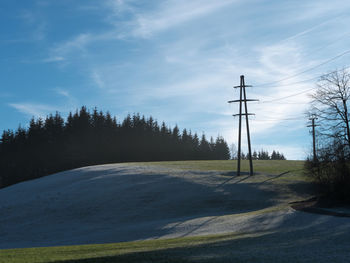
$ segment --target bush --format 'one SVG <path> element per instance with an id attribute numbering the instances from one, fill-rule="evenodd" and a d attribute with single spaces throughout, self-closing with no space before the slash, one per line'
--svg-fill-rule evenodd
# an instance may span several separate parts
<path id="1" fill-rule="evenodd" d="M 350 203 L 350 171 L 349 167 L 350 163 L 348 156 L 347 158 L 346 150 L 344 146 L 340 144 L 333 144 L 333 147 L 327 147 L 327 149 L 321 150 L 319 155 L 316 161 L 311 160 L 309 157 L 305 163 L 305 168 L 307 175 L 311 176 L 320 186 L 321 194 L 329 198 L 337 200 L 337 201 Z"/>

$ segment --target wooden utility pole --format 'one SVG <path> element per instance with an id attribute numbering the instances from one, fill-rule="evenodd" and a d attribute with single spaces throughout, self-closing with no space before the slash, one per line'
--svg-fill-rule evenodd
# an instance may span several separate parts
<path id="1" fill-rule="evenodd" d="M 251 115 L 255 115 L 252 113 L 248 113 L 247 102 L 250 101 L 257 101 L 259 100 L 251 99 L 247 99 L 246 95 L 246 91 L 245 88 L 248 87 L 253 87 L 250 85 L 245 85 L 244 75 L 240 76 L 240 85 L 238 86 L 233 87 L 235 88 L 239 88 L 240 90 L 240 98 L 241 99 L 237 100 L 228 101 L 228 103 L 237 102 L 239 102 L 239 114 L 235 114 L 232 116 L 238 116 L 239 118 L 238 142 L 238 152 L 237 169 L 237 173 L 238 177 L 240 175 L 241 165 L 241 143 L 242 115 L 244 115 L 246 119 L 247 138 L 248 140 L 248 155 L 250 166 L 250 175 L 253 175 L 253 164 L 252 160 L 251 143 L 250 136 L 249 123 L 248 116 Z M 245 113 L 242 113 L 242 102 L 244 102 L 245 109 Z"/>
<path id="2" fill-rule="evenodd" d="M 315 127 L 319 125 L 316 125 L 315 123 L 315 119 L 317 120 L 318 118 L 314 115 L 308 119 L 312 121 L 312 124 L 307 126 L 308 127 L 312 127 L 313 143 L 313 161 L 315 162 L 317 161 L 316 144 Z"/>

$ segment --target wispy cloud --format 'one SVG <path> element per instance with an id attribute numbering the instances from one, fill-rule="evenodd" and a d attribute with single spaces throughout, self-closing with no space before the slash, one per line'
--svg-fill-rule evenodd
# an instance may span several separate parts
<path id="1" fill-rule="evenodd" d="M 34 116 L 35 117 L 44 117 L 50 113 L 59 110 L 53 106 L 49 105 L 42 104 L 26 103 L 10 103 L 9 106 L 16 109 L 18 111 L 30 117 Z"/>
<path id="2" fill-rule="evenodd" d="M 147 14 L 138 14 L 135 19 L 134 24 L 133 35 L 139 37 L 149 37 L 154 34 L 182 24 L 189 21 L 208 14 L 233 3 L 237 1 L 233 0 L 211 1 L 206 0 L 202 1 L 196 0 L 192 1 L 180 0 L 169 0 L 164 2 L 157 10 Z"/>
<path id="3" fill-rule="evenodd" d="M 61 56 L 51 56 L 53 57 L 49 57 L 42 60 L 43 63 L 60 62 L 61 62 L 65 60 L 65 58 Z"/>
<path id="4" fill-rule="evenodd" d="M 65 112 L 66 114 L 69 110 L 73 110 L 76 109 L 80 106 L 79 103 L 78 99 L 73 96 L 69 90 L 60 87 L 56 87 L 54 90 L 54 92 L 65 99 L 65 100 L 63 103 L 63 104 L 64 105 L 57 107 L 61 109 L 60 112 Z"/>
<path id="5" fill-rule="evenodd" d="M 301 21 L 312 20 L 328 17 L 336 17 L 343 16 L 347 15 L 350 7 L 350 2 L 345 1 L 341 0 L 334 0 L 332 1 L 323 0 L 319 1 L 315 1 L 303 2 L 302 6 L 303 12 L 297 12 L 293 17 L 293 19 Z"/>
<path id="6" fill-rule="evenodd" d="M 33 24 L 37 21 L 37 17 L 34 13 L 34 12 L 27 9 L 22 9 L 17 16 L 19 18 L 25 22 L 25 23 L 29 24 Z"/>
<path id="7" fill-rule="evenodd" d="M 118 17 L 124 14 L 125 13 L 133 13 L 135 12 L 135 8 L 132 7 L 132 4 L 136 1 L 134 0 L 107 0 L 104 4 L 113 11 L 112 13 L 113 15 Z"/>
<path id="8" fill-rule="evenodd" d="M 102 79 L 100 75 L 97 71 L 93 71 L 91 74 L 91 78 L 96 85 L 99 89 L 104 89 L 105 87 L 105 83 Z"/>
<path id="9" fill-rule="evenodd" d="M 263 47 L 259 51 L 260 55 L 259 62 L 259 67 L 256 71 L 252 70 L 252 75 L 258 82 L 272 82 L 272 84 L 264 86 L 257 84 L 256 88 L 252 88 L 254 96 L 258 97 L 262 103 L 256 104 L 252 104 L 251 109 L 257 113 L 256 120 L 268 120 L 272 119 L 276 122 L 271 122 L 267 121 L 256 124 L 255 132 L 263 132 L 271 128 L 280 124 L 279 120 L 283 121 L 283 119 L 296 117 L 300 117 L 300 121 L 304 121 L 303 118 L 304 113 L 308 106 L 309 99 L 306 93 L 288 99 L 286 104 L 286 100 L 278 100 L 281 98 L 309 89 L 311 84 L 306 82 L 288 86 L 286 85 L 310 78 L 307 74 L 296 76 L 294 78 L 278 81 L 288 76 L 292 76 L 297 74 L 301 68 L 304 68 L 313 63 L 313 61 L 305 62 L 302 56 L 303 48 L 293 43 L 287 43 Z M 292 101 L 299 104 L 288 104 Z M 274 80 L 278 82 L 273 83 Z"/>
<path id="10" fill-rule="evenodd" d="M 65 61 L 73 56 L 75 56 L 78 54 L 84 54 L 87 50 L 86 48 L 88 44 L 89 44 L 94 40 L 94 36 L 90 34 L 86 33 L 83 33 L 76 36 L 71 39 L 57 44 L 50 50 L 50 54 L 47 58 L 42 61 L 45 62 L 60 62 Z"/>
<path id="11" fill-rule="evenodd" d="M 25 9 L 23 9 L 17 16 L 28 29 L 29 30 L 27 30 L 29 34 L 20 39 L 17 39 L 16 42 L 24 42 L 41 41 L 45 39 L 46 39 L 47 24 L 44 18 L 36 12 L 31 10 Z"/>
<path id="12" fill-rule="evenodd" d="M 69 92 L 69 91 L 59 88 L 56 88 L 55 90 L 57 94 L 58 94 L 66 98 L 71 98 L 71 96 Z"/>
<path id="13" fill-rule="evenodd" d="M 111 41 L 117 41 L 122 40 L 123 36 L 115 30 L 106 31 L 99 33 L 83 33 L 73 37 L 70 39 L 55 44 L 49 49 L 49 53 L 48 57 L 41 61 L 49 63 L 54 62 L 59 62 L 68 63 L 74 61 L 74 59 L 77 58 L 75 61 L 79 62 L 81 58 L 87 58 L 93 54 L 91 46 L 97 43 L 105 43 Z"/>
<path id="14" fill-rule="evenodd" d="M 13 96 L 13 94 L 9 92 L 0 92 L 0 98 L 8 98 Z"/>
<path id="15" fill-rule="evenodd" d="M 143 12 L 137 11 L 132 5 L 133 1 L 112 0 L 105 3 L 106 7 L 111 7 L 109 19 L 112 24 L 114 24 L 114 28 L 97 33 L 92 32 L 79 34 L 65 41 L 56 44 L 51 48 L 49 57 L 42 62 L 59 62 L 66 61 L 73 56 L 78 54 L 83 55 L 88 54 L 88 45 L 105 41 L 118 41 L 127 38 L 134 37 L 147 38 L 157 33 L 185 23 L 192 20 L 211 13 L 219 9 L 238 1 L 239 0 L 225 0 L 218 2 L 208 1 L 210 0 L 200 1 L 199 0 L 191 1 L 179 0 L 181 1 L 170 0 L 163 2 L 154 10 Z M 131 13 L 130 17 L 122 22 L 117 19 L 114 22 L 113 17 L 117 17 L 124 12 Z"/>

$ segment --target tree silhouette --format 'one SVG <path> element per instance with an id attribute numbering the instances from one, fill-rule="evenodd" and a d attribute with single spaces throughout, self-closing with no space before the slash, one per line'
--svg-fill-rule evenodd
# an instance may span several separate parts
<path id="1" fill-rule="evenodd" d="M 27 129 L 20 127 L 15 131 L 7 130 L 2 133 L 0 148 L 0 188 L 22 181 L 40 177 L 63 170 L 89 165 L 119 162 L 144 161 L 218 159 L 229 159 L 230 155 L 228 145 L 222 137 L 218 137 L 215 141 L 211 138 L 209 143 L 203 133 L 200 141 L 197 134 L 193 135 L 185 129 L 181 131 L 177 125 L 172 129 L 162 122 L 161 127 L 152 117 L 146 118 L 139 114 L 127 115 L 120 124 L 109 112 L 105 114 L 95 108 L 91 114 L 85 106 L 74 113 L 70 113 L 65 121 L 58 112 L 51 114 L 44 119 L 36 119 L 32 118 Z"/>

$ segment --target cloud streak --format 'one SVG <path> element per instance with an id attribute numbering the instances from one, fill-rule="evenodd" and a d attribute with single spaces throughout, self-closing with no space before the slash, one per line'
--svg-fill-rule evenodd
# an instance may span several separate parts
<path id="1" fill-rule="evenodd" d="M 8 105 L 13 108 L 22 113 L 23 113 L 29 117 L 44 117 L 53 112 L 58 110 L 54 106 L 42 104 L 28 103 L 9 103 Z"/>
<path id="2" fill-rule="evenodd" d="M 74 55 L 78 52 L 83 53 L 87 51 L 86 46 L 93 41 L 94 37 L 91 34 L 85 33 L 81 34 L 80 34 L 73 38 L 69 40 L 62 43 L 58 44 L 53 48 L 52 48 L 50 52 L 52 54 L 46 59 L 43 61 L 50 62 L 58 62 L 67 60 L 70 56 Z"/>
<path id="3" fill-rule="evenodd" d="M 192 0 L 194 1 L 178 0 L 170 0 L 163 2 L 159 9 L 149 14 L 138 14 L 133 24 L 135 27 L 133 31 L 133 35 L 139 37 L 150 37 L 155 34 L 169 29 L 198 18 L 202 16 L 207 15 L 220 9 L 232 4 L 237 1 L 232 0 L 212 1 L 204 0 L 206 1 Z"/>
<path id="4" fill-rule="evenodd" d="M 105 84 L 102 78 L 98 72 L 97 71 L 93 71 L 91 74 L 91 77 L 93 81 L 99 89 L 103 89 L 105 88 Z"/>

